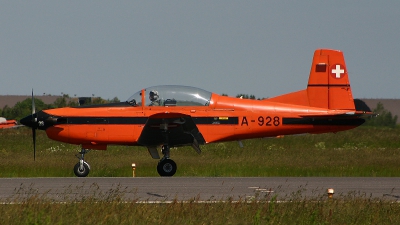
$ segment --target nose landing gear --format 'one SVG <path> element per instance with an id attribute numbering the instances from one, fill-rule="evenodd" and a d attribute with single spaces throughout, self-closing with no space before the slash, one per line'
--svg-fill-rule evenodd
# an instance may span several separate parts
<path id="1" fill-rule="evenodd" d="M 74 167 L 74 174 L 78 177 L 85 177 L 89 174 L 90 170 L 90 165 L 85 161 L 84 160 L 84 155 L 90 151 L 91 150 L 82 148 L 81 150 L 76 156 L 79 160 L 79 161 Z"/>

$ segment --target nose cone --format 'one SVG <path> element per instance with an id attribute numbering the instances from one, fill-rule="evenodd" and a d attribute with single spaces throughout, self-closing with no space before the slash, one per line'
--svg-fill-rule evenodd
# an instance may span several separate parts
<path id="1" fill-rule="evenodd" d="M 31 127 L 35 127 L 37 126 L 37 122 L 33 120 L 35 119 L 33 118 L 37 118 L 37 115 L 35 114 L 31 115 L 25 117 L 20 120 L 20 123 L 26 126 Z"/>
<path id="2" fill-rule="evenodd" d="M 40 111 L 32 115 L 27 116 L 24 118 L 20 120 L 20 123 L 26 126 L 39 129 L 41 130 L 45 130 L 49 127 L 57 124 L 57 118 L 43 111 Z"/>

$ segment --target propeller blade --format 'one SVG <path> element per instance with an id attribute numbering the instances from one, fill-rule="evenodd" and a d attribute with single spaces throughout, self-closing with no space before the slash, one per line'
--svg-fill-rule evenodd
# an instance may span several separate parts
<path id="1" fill-rule="evenodd" d="M 33 141 L 34 155 L 34 160 L 35 162 L 36 148 L 36 129 L 34 128 L 32 128 Z"/>
<path id="2" fill-rule="evenodd" d="M 34 95 L 33 97 L 34 93 L 32 88 L 32 116 L 35 112 L 35 108 Z"/>
<path id="3" fill-rule="evenodd" d="M 36 112 L 35 106 L 33 89 L 32 90 L 32 134 L 33 140 L 34 156 L 34 160 L 35 162 L 36 148 L 36 139 L 37 117 L 36 117 L 37 115 L 35 114 Z"/>

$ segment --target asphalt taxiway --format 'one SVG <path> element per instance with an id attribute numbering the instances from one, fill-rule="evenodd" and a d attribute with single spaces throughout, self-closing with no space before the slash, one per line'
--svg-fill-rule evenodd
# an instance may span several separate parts
<path id="1" fill-rule="evenodd" d="M 278 200 L 303 199 L 315 199 L 327 197 L 327 189 L 334 189 L 334 198 L 346 197 L 346 196 L 388 200 L 393 201 L 400 201 L 400 178 L 381 177 L 377 178 L 365 177 L 260 177 L 175 177 L 156 177 L 112 178 L 88 177 L 84 178 L 0 178 L 0 202 L 11 202 L 32 197 L 38 197 L 60 201 L 77 201 L 91 197 L 98 199 L 112 200 L 118 198 L 128 201 L 153 202 L 184 201 L 240 201 L 258 199 L 262 200 L 274 197 Z"/>

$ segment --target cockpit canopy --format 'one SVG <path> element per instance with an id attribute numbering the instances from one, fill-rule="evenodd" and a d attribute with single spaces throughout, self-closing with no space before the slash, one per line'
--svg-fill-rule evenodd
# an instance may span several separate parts
<path id="1" fill-rule="evenodd" d="M 155 86 L 144 89 L 145 97 L 145 101 L 143 104 L 147 106 L 204 106 L 209 105 L 212 93 L 198 88 L 186 86 L 174 85 L 163 85 L 161 86 Z M 142 91 L 138 91 L 127 100 L 130 104 L 140 106 L 142 105 Z"/>

